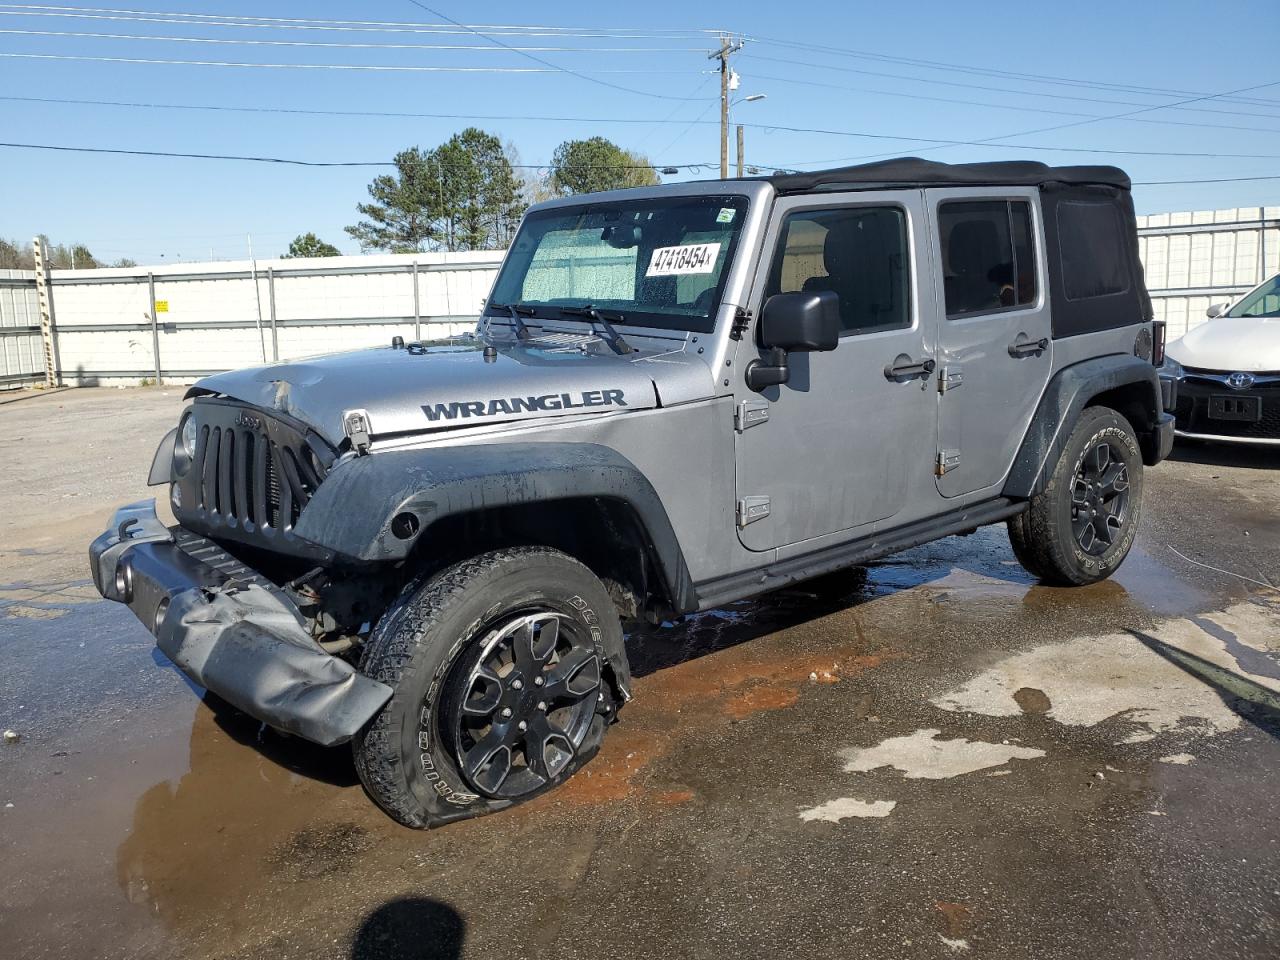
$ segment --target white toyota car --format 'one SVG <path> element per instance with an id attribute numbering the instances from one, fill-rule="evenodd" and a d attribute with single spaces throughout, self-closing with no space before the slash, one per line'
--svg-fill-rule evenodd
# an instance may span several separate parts
<path id="1" fill-rule="evenodd" d="M 1214 304 L 1206 312 L 1210 319 L 1168 346 L 1160 373 L 1167 393 L 1166 406 L 1176 413 L 1176 435 L 1199 440 L 1280 445 L 1280 274 L 1262 283 L 1233 303 Z"/>

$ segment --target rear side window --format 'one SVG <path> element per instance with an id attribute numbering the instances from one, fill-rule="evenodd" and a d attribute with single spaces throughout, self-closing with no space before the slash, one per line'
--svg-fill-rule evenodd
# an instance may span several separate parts
<path id="1" fill-rule="evenodd" d="M 940 204 L 938 218 L 943 255 L 944 287 L 947 316 L 951 318 L 992 312 L 1029 305 L 1036 300 L 1036 275 L 1034 245 L 1029 204 L 1025 201 L 956 201 Z"/>
<path id="2" fill-rule="evenodd" d="M 785 218 L 765 297 L 776 293 L 831 291 L 838 295 L 843 332 L 864 333 L 911 327 L 908 269 L 907 230 L 904 211 L 897 207 L 858 207 L 796 211 Z"/>
<path id="3" fill-rule="evenodd" d="M 1130 272 L 1125 244 L 1126 235 L 1122 228 L 1119 212 L 1113 202 L 1061 201 L 1057 207 L 1058 232 L 1064 293 L 1068 300 L 1080 300 L 1122 293 L 1128 289 Z"/>

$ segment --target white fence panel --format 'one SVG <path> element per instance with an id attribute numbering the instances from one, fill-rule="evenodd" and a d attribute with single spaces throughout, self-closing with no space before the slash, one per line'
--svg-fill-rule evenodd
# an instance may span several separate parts
<path id="1" fill-rule="evenodd" d="M 461 334 L 473 328 L 503 256 L 500 251 L 177 264 L 148 268 L 54 271 L 52 282 L 57 321 L 56 342 L 61 378 L 71 384 L 134 384 L 158 375 L 170 382 L 188 382 L 209 373 L 277 359 L 286 360 L 388 343 L 395 334 L 409 340 Z M 1280 206 L 1157 214 L 1139 217 L 1139 249 L 1157 320 L 1165 320 L 1171 341 L 1205 320 L 1208 305 L 1232 299 L 1280 270 Z M 33 272 L 0 270 L 0 389 L 41 380 L 43 359 Z M 607 285 L 620 267 L 630 277 L 625 252 L 611 259 L 577 265 L 552 257 L 531 275 L 530 284 L 567 270 L 582 269 L 578 282 L 583 289 Z M 157 310 L 152 313 L 152 284 Z"/>
<path id="2" fill-rule="evenodd" d="M 168 382 L 188 382 L 209 373 L 274 360 L 287 360 L 388 343 L 395 334 L 408 340 L 454 335 L 473 329 L 501 260 L 501 251 L 229 262 L 144 268 L 58 271 L 53 279 L 63 380 L 72 384 L 123 384 L 160 377 Z"/>
<path id="3" fill-rule="evenodd" d="M 1211 304 L 1232 300 L 1266 278 L 1280 272 L 1280 207 L 1273 206 L 1159 214 L 1138 217 L 1139 250 L 1156 318 L 1167 322 L 1169 340 L 1176 339 L 1206 320 L 1205 311 Z"/>
<path id="4" fill-rule="evenodd" d="M 33 271 L 0 270 L 0 390 L 22 386 L 44 379 L 42 340 L 40 334 L 40 321 L 35 286 L 35 275 Z"/>

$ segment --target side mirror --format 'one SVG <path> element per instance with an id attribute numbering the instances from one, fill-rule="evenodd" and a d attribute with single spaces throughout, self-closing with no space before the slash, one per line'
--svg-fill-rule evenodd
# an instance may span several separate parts
<path id="1" fill-rule="evenodd" d="M 1229 302 L 1211 304 L 1206 310 L 1206 317 L 1211 319 L 1219 317 L 1226 313 L 1230 306 Z"/>
<path id="2" fill-rule="evenodd" d="M 807 293 L 786 293 L 773 295 L 764 303 L 760 323 L 760 340 L 770 352 L 766 361 L 756 360 L 747 365 L 746 378 L 749 389 L 758 391 L 770 386 L 785 384 L 789 379 L 788 353 L 792 351 L 806 352 L 834 350 L 838 345 L 841 326 L 838 295 L 831 291 Z"/>

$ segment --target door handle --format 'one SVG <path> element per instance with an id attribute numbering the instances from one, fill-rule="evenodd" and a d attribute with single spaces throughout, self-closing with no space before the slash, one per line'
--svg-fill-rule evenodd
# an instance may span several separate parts
<path id="1" fill-rule="evenodd" d="M 1018 338 L 1008 348 L 1008 352 L 1011 357 L 1018 358 L 1034 355 L 1038 356 L 1046 350 L 1049 344 L 1049 338 L 1041 338 L 1035 341 L 1026 338 L 1026 334 L 1019 334 Z"/>
<path id="2" fill-rule="evenodd" d="M 932 358 L 923 358 L 919 361 L 913 360 L 908 354 L 900 354 L 884 368 L 884 376 L 891 381 L 903 381 L 920 377 L 927 377 L 931 375 L 937 366 Z"/>

